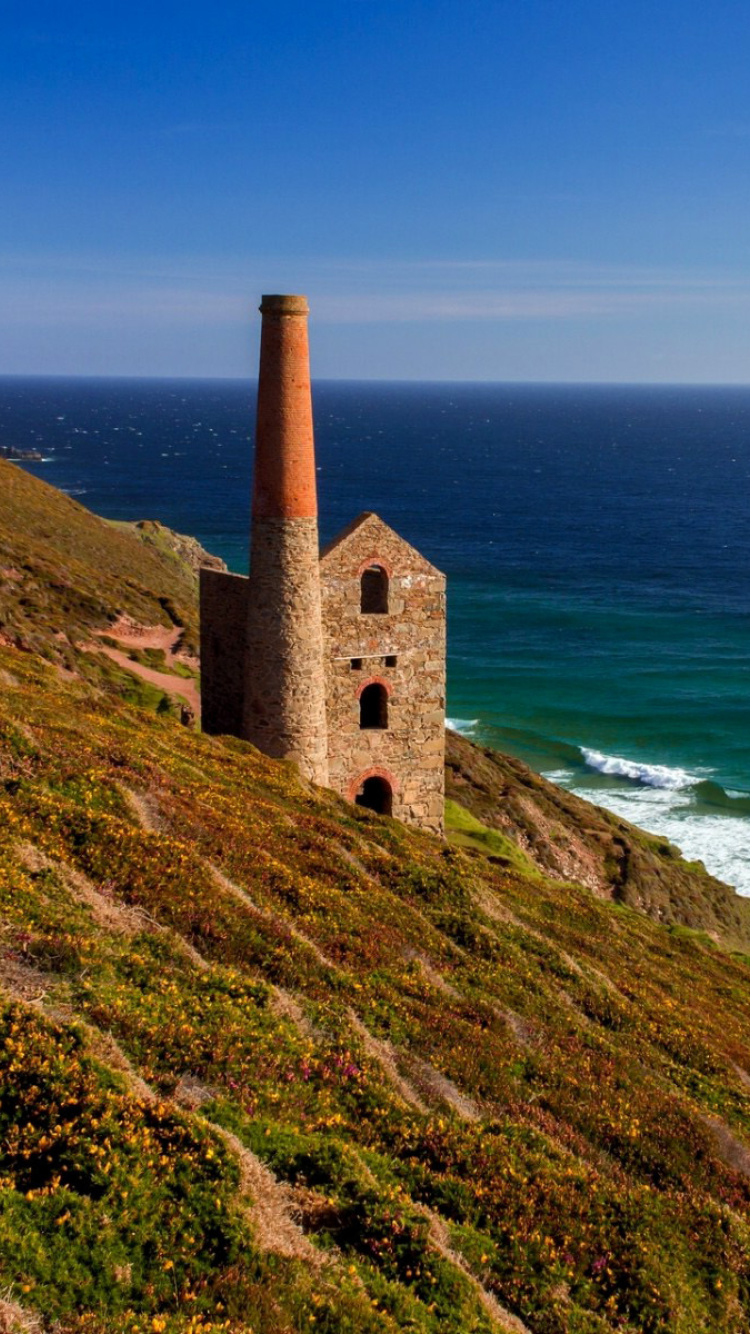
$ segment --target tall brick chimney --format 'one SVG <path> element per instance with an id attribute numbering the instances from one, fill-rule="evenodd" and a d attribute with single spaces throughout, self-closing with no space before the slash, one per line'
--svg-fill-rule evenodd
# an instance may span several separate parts
<path id="1" fill-rule="evenodd" d="M 250 584 L 248 606 L 243 735 L 269 756 L 293 760 L 307 777 L 322 786 L 328 783 L 327 737 L 315 465 L 307 324 L 308 305 L 304 296 L 271 295 L 261 298 L 262 323 L 252 512 Z"/>

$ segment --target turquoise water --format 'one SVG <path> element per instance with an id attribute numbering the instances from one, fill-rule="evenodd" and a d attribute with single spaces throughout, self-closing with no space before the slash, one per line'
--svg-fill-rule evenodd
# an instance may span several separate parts
<path id="1" fill-rule="evenodd" d="M 478 385 L 324 384 L 315 389 L 322 536 L 328 538 L 364 507 L 378 512 L 449 575 L 449 713 L 465 731 L 490 745 L 516 753 L 554 780 L 671 839 L 746 894 L 750 887 L 750 389 Z M 0 380 L 0 443 L 41 449 L 47 462 L 31 468 L 109 518 L 155 517 L 198 538 L 236 569 L 246 570 L 253 402 L 251 386 L 235 382 L 62 381 Z"/>

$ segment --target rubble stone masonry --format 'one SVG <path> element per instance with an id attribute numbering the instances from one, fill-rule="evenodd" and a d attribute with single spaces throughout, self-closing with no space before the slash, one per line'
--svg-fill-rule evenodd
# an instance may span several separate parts
<path id="1" fill-rule="evenodd" d="M 328 785 L 326 712 L 319 573 L 318 531 L 317 518 L 256 519 L 253 524 L 253 546 L 247 622 L 243 736 L 271 757 L 293 760 L 304 775 L 323 787 Z"/>
<path id="2" fill-rule="evenodd" d="M 392 815 L 406 822 L 442 835 L 444 828 L 445 666 L 445 577 L 374 514 L 360 516 L 321 556 L 321 584 L 325 643 L 329 773 L 329 786 L 353 801 L 365 778 L 376 775 L 389 781 L 393 794 Z M 381 682 L 388 691 L 388 727 L 361 729 L 359 697 L 369 682 Z M 388 613 L 361 613 L 361 575 L 369 566 L 380 566 L 388 576 Z"/>

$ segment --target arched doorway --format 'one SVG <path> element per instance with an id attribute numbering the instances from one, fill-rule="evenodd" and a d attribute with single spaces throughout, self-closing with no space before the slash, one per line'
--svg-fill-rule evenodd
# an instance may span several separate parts
<path id="1" fill-rule="evenodd" d="M 363 781 L 355 796 L 355 803 L 378 814 L 390 816 L 392 814 L 393 794 L 390 783 L 384 778 L 380 776 L 370 776 Z"/>

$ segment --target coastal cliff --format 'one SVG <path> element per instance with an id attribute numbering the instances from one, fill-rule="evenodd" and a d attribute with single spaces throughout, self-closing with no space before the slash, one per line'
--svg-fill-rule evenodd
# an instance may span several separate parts
<path id="1" fill-rule="evenodd" d="M 200 568 L 207 568 L 223 572 L 227 569 L 226 563 L 220 558 L 208 553 L 194 537 L 178 533 L 156 520 L 141 520 L 135 523 L 117 523 L 117 527 L 124 531 L 129 531 L 143 543 L 168 559 L 172 557 L 181 576 L 184 577 L 186 571 L 192 575 L 197 589 Z"/>
<path id="2" fill-rule="evenodd" d="M 446 796 L 461 809 L 447 816 L 453 841 L 469 846 L 475 844 L 502 860 L 503 851 L 460 814 L 468 812 L 490 831 L 495 831 L 512 842 L 538 872 L 561 882 L 573 881 L 588 886 L 595 895 L 629 905 L 664 923 L 705 931 L 711 939 L 746 951 L 750 945 L 750 902 L 707 872 L 701 863 L 685 862 L 676 846 L 545 780 L 520 760 L 476 745 L 453 731 L 446 732 Z"/>
<path id="3" fill-rule="evenodd" d="M 658 841 L 546 783 L 517 762 L 448 736 L 451 844 L 351 806 L 245 743 L 181 727 L 136 673 L 105 654 L 125 625 L 155 628 L 188 659 L 195 636 L 194 579 L 173 558 L 0 460 L 0 693 L 0 1328 L 100 1334 L 290 1334 L 315 1328 L 334 1334 L 504 1332 L 508 1334 L 729 1334 L 750 1325 L 750 975 L 744 902 Z M 173 648 L 132 648 L 131 667 L 160 652 L 161 675 L 181 681 Z"/>

